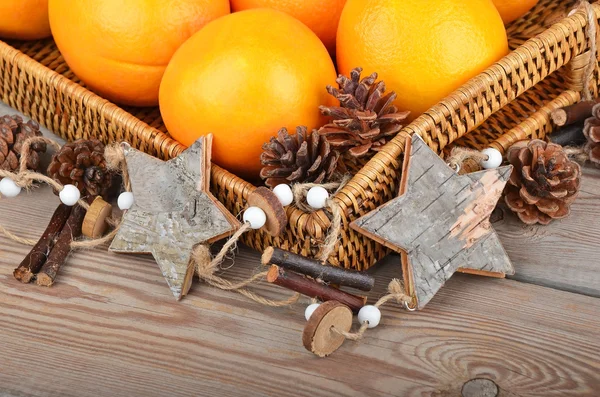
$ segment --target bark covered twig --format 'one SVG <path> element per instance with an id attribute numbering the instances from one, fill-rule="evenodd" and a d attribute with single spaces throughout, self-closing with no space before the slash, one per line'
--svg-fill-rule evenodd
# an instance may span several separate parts
<path id="1" fill-rule="evenodd" d="M 324 265 L 315 260 L 298 255 L 278 248 L 268 247 L 264 252 L 261 260 L 263 265 L 274 264 L 294 272 L 309 276 L 315 279 L 335 284 L 356 288 L 365 291 L 370 291 L 374 285 L 374 278 L 366 274 L 356 271 L 343 269 L 329 265 Z"/>
<path id="2" fill-rule="evenodd" d="M 267 281 L 280 286 L 300 293 L 307 296 L 325 301 L 335 300 L 351 308 L 354 312 L 358 312 L 366 303 L 367 298 L 363 296 L 356 296 L 318 282 L 298 274 L 286 270 L 273 264 L 268 272 L 267 277 Z"/>
<path id="3" fill-rule="evenodd" d="M 61 203 L 55 211 L 47 227 L 42 236 L 16 269 L 14 270 L 13 274 L 16 279 L 24 283 L 29 283 L 45 262 L 55 242 L 55 240 L 63 228 L 71 213 L 72 208 Z"/>
<path id="4" fill-rule="evenodd" d="M 82 225 L 86 212 L 84 208 L 76 205 L 73 209 L 65 225 L 59 235 L 57 240 L 48 257 L 37 276 L 36 281 L 38 285 L 47 286 L 51 286 L 54 282 L 57 273 L 66 260 L 71 251 L 71 242 L 80 236 Z"/>

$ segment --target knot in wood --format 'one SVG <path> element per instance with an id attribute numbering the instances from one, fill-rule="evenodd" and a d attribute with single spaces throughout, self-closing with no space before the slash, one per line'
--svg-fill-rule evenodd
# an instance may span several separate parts
<path id="1" fill-rule="evenodd" d="M 462 397 L 494 397 L 498 396 L 499 390 L 498 386 L 491 380 L 482 378 L 475 378 L 465 383 L 462 388 L 461 393 Z"/>

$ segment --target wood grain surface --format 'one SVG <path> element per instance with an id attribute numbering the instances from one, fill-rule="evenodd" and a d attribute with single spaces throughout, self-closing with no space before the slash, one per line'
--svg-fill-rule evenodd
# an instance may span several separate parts
<path id="1" fill-rule="evenodd" d="M 491 379 L 500 387 L 500 396 L 597 396 L 600 388 L 600 299 L 517 281 L 456 274 L 422 311 L 410 313 L 393 304 L 384 306 L 382 325 L 367 332 L 363 342 L 347 342 L 329 358 L 319 359 L 302 347 L 303 313 L 307 300 L 288 308 L 264 308 L 235 293 L 222 291 L 197 282 L 183 301 L 175 302 L 152 258 L 133 256 L 121 256 L 101 250 L 74 253 L 51 289 L 22 284 L 13 279 L 12 271 L 29 249 L 1 237 L 0 242 L 0 396 L 9 396 L 316 396 L 459 396 L 464 383 L 475 378 Z M 58 201 L 47 188 L 40 188 L 15 200 L 0 200 L 0 222 L 25 237 L 34 238 L 41 233 Z M 560 258 L 564 249 L 538 249 L 535 245 L 545 240 L 530 236 L 528 241 L 514 237 L 503 240 L 510 253 L 540 251 L 529 263 L 513 257 L 517 271 L 525 273 L 532 266 L 569 262 Z M 230 280 L 238 280 L 262 269 L 259 254 L 240 248 L 234 265 L 221 273 Z M 370 295 L 371 302 L 383 295 L 390 278 L 400 276 L 399 258 L 394 255 L 372 270 L 377 285 Z M 581 205 L 587 210 L 576 211 L 568 233 L 585 236 L 594 200 L 584 198 Z M 273 298 L 282 298 L 290 292 L 262 282 L 255 290 Z M 581 260 L 595 258 L 593 240 L 571 248 L 581 252 Z M 569 270 L 575 275 L 580 270 L 573 261 Z M 583 269 L 586 279 L 592 270 Z M 586 180 L 583 189 L 592 189 Z M 577 253 L 564 253 L 575 258 Z"/>
<path id="2" fill-rule="evenodd" d="M 551 287 L 592 296 L 600 297 L 600 169 L 584 167 L 582 184 L 579 196 L 573 204 L 571 215 L 565 219 L 556 221 L 547 226 L 525 226 L 506 207 L 503 211 L 502 219 L 493 223 L 515 267 L 516 274 L 510 277 L 517 280 Z"/>

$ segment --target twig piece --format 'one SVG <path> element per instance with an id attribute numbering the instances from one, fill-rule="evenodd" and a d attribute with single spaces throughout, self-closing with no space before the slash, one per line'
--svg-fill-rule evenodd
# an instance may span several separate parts
<path id="1" fill-rule="evenodd" d="M 374 285 L 374 278 L 364 273 L 323 264 L 315 260 L 308 258 L 274 247 L 267 247 L 264 252 L 261 260 L 263 265 L 274 264 L 294 272 L 309 276 L 317 280 L 321 280 L 332 283 L 355 288 L 365 291 L 370 291 Z"/>
<path id="2" fill-rule="evenodd" d="M 46 262 L 38 274 L 36 281 L 38 285 L 47 286 L 51 286 L 54 282 L 57 273 L 66 260 L 71 251 L 71 242 L 81 235 L 81 229 L 86 210 L 77 204 L 72 211 L 54 246 L 51 251 Z"/>
<path id="3" fill-rule="evenodd" d="M 267 281 L 288 289 L 295 291 L 307 296 L 325 301 L 335 300 L 351 308 L 354 312 L 358 312 L 366 303 L 367 298 L 363 296 L 356 296 L 309 279 L 303 276 L 286 270 L 277 266 L 273 265 L 267 273 Z"/>
<path id="4" fill-rule="evenodd" d="M 35 274 L 40 270 L 47 258 L 54 244 L 54 241 L 65 225 L 71 213 L 71 207 L 61 204 L 55 211 L 47 227 L 42 236 L 16 269 L 14 270 L 13 274 L 16 279 L 24 283 L 29 283 Z"/>
<path id="5" fill-rule="evenodd" d="M 569 106 L 554 110 L 551 113 L 552 120 L 557 126 L 561 126 L 579 123 L 592 116 L 592 109 L 600 100 L 598 99 L 591 101 L 582 101 Z"/>

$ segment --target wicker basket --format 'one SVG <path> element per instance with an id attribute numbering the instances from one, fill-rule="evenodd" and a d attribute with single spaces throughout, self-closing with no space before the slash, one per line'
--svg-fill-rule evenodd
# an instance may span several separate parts
<path id="1" fill-rule="evenodd" d="M 348 227 L 348 223 L 390 199 L 397 193 L 402 153 L 406 137 L 414 133 L 420 134 L 432 148 L 440 152 L 451 143 L 480 148 L 491 145 L 502 150 L 515 141 L 529 137 L 543 138 L 550 129 L 548 114 L 550 110 L 579 101 L 582 71 L 589 58 L 586 28 L 587 18 L 583 11 L 566 18 L 567 13 L 574 5 L 575 1 L 541 0 L 532 11 L 508 27 L 511 53 L 463 86 L 408 125 L 380 152 L 370 160 L 334 198 L 341 207 L 343 215 L 343 228 L 338 246 L 330 258 L 331 263 L 348 268 L 367 269 L 388 252 L 384 247 L 356 233 Z M 120 108 L 99 97 L 83 87 L 67 66 L 52 40 L 43 41 L 0 43 L 0 80 L 1 100 L 28 115 L 66 139 L 96 137 L 106 142 L 128 141 L 135 147 L 162 158 L 170 158 L 185 149 L 168 136 L 157 108 Z M 244 243 L 258 250 L 270 245 L 278 246 L 306 255 L 315 255 L 330 225 L 329 215 L 322 211 L 309 214 L 291 206 L 288 210 L 289 224 L 283 236 L 274 238 L 261 231 L 246 233 L 243 237 Z M 238 214 L 244 207 L 246 198 L 255 186 L 213 165 L 212 190 L 233 214 Z M 600 15 L 600 5 L 594 4 L 595 15 Z"/>

